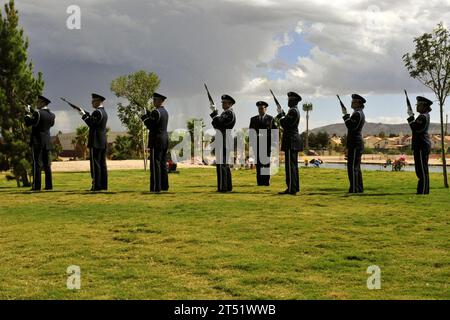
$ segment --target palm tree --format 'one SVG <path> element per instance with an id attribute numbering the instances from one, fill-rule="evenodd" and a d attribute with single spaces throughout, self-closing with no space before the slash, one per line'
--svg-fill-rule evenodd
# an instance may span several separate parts
<path id="1" fill-rule="evenodd" d="M 83 159 L 87 159 L 87 144 L 88 140 L 89 128 L 83 125 L 77 128 L 76 129 L 76 134 L 75 138 L 71 141 L 75 148 L 75 150 L 81 150 L 81 152 Z"/>
<path id="2" fill-rule="evenodd" d="M 313 109 L 313 104 L 311 103 L 306 103 L 304 104 L 303 105 L 303 111 L 307 112 L 306 113 L 306 140 L 305 149 L 309 149 L 309 111 L 310 113 Z"/>

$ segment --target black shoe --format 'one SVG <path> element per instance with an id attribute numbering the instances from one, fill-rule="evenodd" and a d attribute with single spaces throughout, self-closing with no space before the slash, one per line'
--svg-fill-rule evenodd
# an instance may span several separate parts
<path id="1" fill-rule="evenodd" d="M 38 189 L 31 188 L 30 191 L 33 192 L 39 192 L 42 190 Z"/>

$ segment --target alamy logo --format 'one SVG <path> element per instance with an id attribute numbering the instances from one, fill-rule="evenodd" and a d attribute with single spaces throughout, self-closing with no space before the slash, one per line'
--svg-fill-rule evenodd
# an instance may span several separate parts
<path id="1" fill-rule="evenodd" d="M 66 21 L 66 23 L 67 29 L 72 30 L 80 30 L 81 28 L 81 8 L 77 5 L 69 5 L 71 6 L 67 7 L 66 13 L 70 15 L 69 16 Z"/>
<path id="2" fill-rule="evenodd" d="M 370 290 L 380 290 L 381 288 L 381 268 L 375 265 L 372 265 L 367 268 L 367 274 L 371 274 L 367 280 L 367 288 Z"/>
<path id="3" fill-rule="evenodd" d="M 67 289 L 72 290 L 80 290 L 81 288 L 81 271 L 80 267 L 75 265 L 72 265 L 68 267 L 66 272 L 68 276 L 67 281 Z"/>

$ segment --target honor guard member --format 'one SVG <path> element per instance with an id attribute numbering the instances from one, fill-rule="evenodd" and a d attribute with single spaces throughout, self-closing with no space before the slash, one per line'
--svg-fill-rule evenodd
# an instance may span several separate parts
<path id="1" fill-rule="evenodd" d="M 145 114 L 141 118 L 149 131 L 149 136 L 148 147 L 150 150 L 150 191 L 158 193 L 162 191 L 168 191 L 169 187 L 168 178 L 167 159 L 167 155 L 169 140 L 167 131 L 169 115 L 163 104 L 167 97 L 157 93 L 153 93 L 153 104 L 156 108 L 154 110 Z"/>
<path id="2" fill-rule="evenodd" d="M 27 106 L 27 113 L 25 117 L 25 124 L 32 127 L 30 142 L 33 162 L 33 179 L 32 190 L 37 191 L 41 191 L 41 173 L 44 169 L 45 177 L 45 190 L 52 190 L 53 188 L 52 182 L 51 159 L 50 153 L 52 149 L 52 146 L 50 132 L 50 128 L 54 126 L 55 122 L 55 115 L 49 110 L 48 106 L 51 102 L 50 100 L 40 95 L 39 94 L 37 104 L 37 110 L 32 110 L 30 106 Z"/>
<path id="3" fill-rule="evenodd" d="M 343 104 L 341 106 L 345 124 L 348 130 L 347 139 L 347 148 L 348 152 L 347 157 L 347 166 L 349 182 L 350 182 L 349 193 L 363 193 L 364 190 L 363 185 L 363 181 L 361 169 L 361 160 L 364 148 L 364 142 L 362 132 L 365 122 L 365 116 L 363 110 L 365 106 L 366 100 L 358 94 L 353 94 L 351 108 L 355 110 L 352 115 L 347 114 L 347 110 Z"/>
<path id="4" fill-rule="evenodd" d="M 302 143 L 298 128 L 300 120 L 300 112 L 298 109 L 298 103 L 302 101 L 301 96 L 294 92 L 290 92 L 287 94 L 288 98 L 288 102 L 289 110 L 287 114 L 282 110 L 276 117 L 280 121 L 280 125 L 283 130 L 282 143 L 281 150 L 285 152 L 285 171 L 287 188 L 284 192 L 280 192 L 280 194 L 286 194 L 295 195 L 299 190 L 298 152 L 302 150 Z"/>
<path id="5" fill-rule="evenodd" d="M 276 129 L 277 127 L 273 117 L 267 114 L 268 102 L 260 101 L 255 104 L 258 108 L 258 115 L 251 118 L 249 127 L 250 131 L 250 141 L 253 145 L 251 146 L 256 157 L 256 168 L 257 186 L 270 186 L 270 163 L 272 140 L 272 129 Z"/>
<path id="6" fill-rule="evenodd" d="M 95 110 L 90 114 L 81 109 L 80 113 L 83 119 L 89 128 L 88 147 L 90 151 L 90 166 L 92 181 L 92 186 L 91 191 L 100 191 L 108 189 L 108 177 L 106 159 L 107 142 L 106 129 L 108 117 L 103 104 L 106 99 L 100 95 L 93 93 L 92 96 L 92 106 Z"/>
<path id="7" fill-rule="evenodd" d="M 428 132 L 430 121 L 430 117 L 429 112 L 432 110 L 430 106 L 434 103 L 426 98 L 419 96 L 417 98 L 417 111 L 420 115 L 415 119 L 414 114 L 412 111 L 408 111 L 409 118 L 407 119 L 412 131 L 412 148 L 414 152 L 415 171 L 418 179 L 417 194 L 422 195 L 429 194 L 429 174 L 428 161 L 431 148 L 431 144 Z"/>
<path id="8" fill-rule="evenodd" d="M 236 122 L 236 118 L 233 109 L 233 105 L 235 104 L 235 100 L 230 95 L 224 95 L 221 97 L 222 103 L 222 107 L 224 111 L 219 115 L 217 110 L 214 110 L 210 115 L 212 119 L 212 125 L 216 132 L 215 148 L 216 166 L 218 188 L 218 192 L 232 192 L 232 179 L 230 165 L 230 156 L 234 149 L 234 140 L 231 131 L 234 127 Z"/>

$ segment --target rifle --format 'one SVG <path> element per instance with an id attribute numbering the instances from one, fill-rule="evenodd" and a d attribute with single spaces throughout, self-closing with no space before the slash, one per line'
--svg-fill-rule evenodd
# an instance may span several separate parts
<path id="1" fill-rule="evenodd" d="M 271 93 L 275 102 L 277 106 L 277 111 L 279 114 L 283 112 L 284 112 L 279 102 L 275 96 L 272 90 L 270 88 L 270 93 Z"/>
<path id="2" fill-rule="evenodd" d="M 409 115 L 413 115 L 414 113 L 409 99 L 406 89 L 404 91 L 405 93 L 407 105 L 407 111 Z"/>
<path id="3" fill-rule="evenodd" d="M 338 100 L 339 100 L 342 111 L 343 114 L 347 114 L 347 110 L 339 95 L 337 95 Z"/>
<path id="4" fill-rule="evenodd" d="M 66 100 L 65 98 L 61 97 L 60 99 L 68 104 L 69 104 L 69 106 L 76 110 L 80 113 L 86 113 L 84 114 L 88 113 L 83 109 L 82 108 L 75 105 Z"/>
<path id="5" fill-rule="evenodd" d="M 210 104 L 210 108 L 213 112 L 217 110 L 216 106 L 214 102 L 210 93 L 206 84 L 204 84 L 205 88 L 207 92 L 208 97 Z"/>

